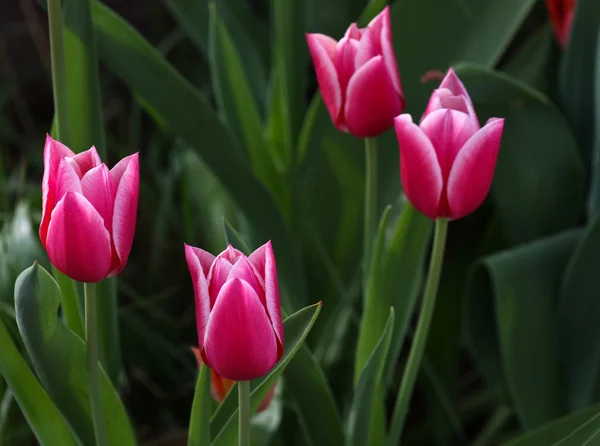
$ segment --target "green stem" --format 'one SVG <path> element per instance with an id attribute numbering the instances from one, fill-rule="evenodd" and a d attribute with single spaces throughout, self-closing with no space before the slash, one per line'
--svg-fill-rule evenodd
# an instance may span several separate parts
<path id="1" fill-rule="evenodd" d="M 48 10 L 49 30 L 51 57 L 51 65 L 56 126 L 56 136 L 59 141 L 68 146 L 70 142 L 70 134 L 68 122 L 68 108 L 67 85 L 63 38 L 63 30 L 61 4 L 61 0 L 48 0 Z"/>
<path id="2" fill-rule="evenodd" d="M 363 256 L 365 276 L 364 285 L 366 289 L 366 278 L 371 260 L 372 248 L 375 233 L 376 217 L 377 193 L 377 163 L 376 138 L 365 138 L 365 180 L 364 225 L 364 251 Z"/>
<path id="3" fill-rule="evenodd" d="M 250 381 L 239 381 L 238 384 L 239 408 L 239 446 L 250 446 L 250 420 L 251 416 L 250 411 Z"/>
<path id="4" fill-rule="evenodd" d="M 85 309 L 86 334 L 87 350 L 87 361 L 91 410 L 96 442 L 96 446 L 107 446 L 106 429 L 102 405 L 100 386 L 100 372 L 98 358 L 97 308 L 97 300 L 95 294 L 95 284 L 84 283 Z"/>
<path id="5" fill-rule="evenodd" d="M 432 252 L 430 260 L 428 277 L 423 298 L 422 307 L 405 370 L 403 374 L 399 392 L 396 400 L 387 445 L 392 446 L 400 445 L 400 439 L 413 390 L 425 349 L 428 334 L 433 314 L 442 267 L 447 230 L 448 219 L 437 219 L 436 224 Z"/>

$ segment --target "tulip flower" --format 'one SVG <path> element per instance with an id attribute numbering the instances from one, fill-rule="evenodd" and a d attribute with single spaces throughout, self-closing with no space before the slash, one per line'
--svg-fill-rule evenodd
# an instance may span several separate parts
<path id="1" fill-rule="evenodd" d="M 405 195 L 416 209 L 431 219 L 442 218 L 456 219 L 466 216 L 479 207 L 489 192 L 494 172 L 505 120 L 491 117 L 481 129 L 471 100 L 464 86 L 451 68 L 439 88 L 433 92 L 419 126 L 413 123 L 411 115 L 404 114 L 395 118 L 395 128 L 400 148 L 401 179 Z"/>
<path id="2" fill-rule="evenodd" d="M 139 162 L 137 153 L 123 159 L 110 170 L 101 161 L 95 147 L 77 155 L 64 145 L 47 135 L 44 151 L 44 171 L 42 189 L 43 210 L 39 233 L 41 241 L 52 263 L 58 270 L 77 281 L 93 283 L 118 274 L 124 269 L 132 246 L 135 228 L 139 187 Z"/>
<path id="3" fill-rule="evenodd" d="M 391 28 L 389 7 L 387 7 L 363 29 L 358 28 L 356 23 L 352 23 L 341 40 L 337 42 L 330 37 L 320 34 L 305 34 L 315 67 L 317 79 L 324 102 L 335 126 L 360 138 L 376 136 L 392 127 L 394 117 L 402 112 L 405 105 L 400 78 L 392 46 Z"/>
<path id="4" fill-rule="evenodd" d="M 193 282 L 195 297 L 199 352 L 203 362 L 219 375 L 227 379 L 238 381 L 247 381 L 266 375 L 282 356 L 284 349 L 283 325 L 281 319 L 280 300 L 274 253 L 270 241 L 247 257 L 242 253 L 230 246 L 216 257 L 201 249 L 185 245 L 186 258 Z"/>
<path id="5" fill-rule="evenodd" d="M 214 400 L 218 403 L 222 402 L 232 387 L 235 381 L 222 377 L 213 370 L 211 370 L 211 394 Z M 276 383 L 271 388 L 258 408 L 257 413 L 261 412 L 267 409 L 275 393 Z M 195 356 L 199 367 L 201 366 L 203 362 L 198 348 L 190 347 Z"/>
<path id="6" fill-rule="evenodd" d="M 561 47 L 566 47 L 568 40 L 572 23 L 574 17 L 576 2 L 575 0 L 547 0 L 545 1 L 549 14 L 554 34 Z"/>

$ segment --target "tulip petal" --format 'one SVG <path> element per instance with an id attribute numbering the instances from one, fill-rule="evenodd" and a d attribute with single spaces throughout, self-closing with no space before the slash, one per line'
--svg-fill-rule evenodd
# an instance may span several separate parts
<path id="1" fill-rule="evenodd" d="M 66 193 L 53 210 L 49 227 L 46 247 L 51 263 L 60 271 L 75 280 L 82 282 L 98 282 L 105 278 L 110 269 L 112 252 L 110 242 L 110 236 L 104 225 L 102 218 L 96 210 L 82 194 L 71 191 Z"/>
<path id="2" fill-rule="evenodd" d="M 487 124 L 473 135 L 465 144 L 456 157 L 451 169 L 447 186 L 447 195 L 450 212 L 450 218 L 455 219 L 463 217 L 469 214 L 479 207 L 487 195 L 491 186 L 504 125 L 504 119 L 494 119 L 489 120 Z"/>
<path id="3" fill-rule="evenodd" d="M 475 129 L 478 130 L 480 127 L 478 119 L 471 99 L 467 91 L 462 82 L 453 69 L 449 68 L 448 72 L 442 81 L 439 87 L 441 89 L 447 89 L 451 91 L 455 96 L 463 96 L 465 100 L 468 109 L 468 113 Z"/>
<path id="4" fill-rule="evenodd" d="M 83 175 L 87 172 L 93 168 L 98 166 L 101 164 L 101 160 L 97 152 L 96 148 L 93 146 L 86 151 L 79 153 L 72 157 L 72 159 L 78 165 L 82 175 Z"/>
<path id="5" fill-rule="evenodd" d="M 355 71 L 355 58 L 359 44 L 358 40 L 352 39 L 344 38 L 337 43 L 335 62 L 343 99 L 349 80 Z"/>
<path id="6" fill-rule="evenodd" d="M 211 310 L 213 308 L 220 291 L 226 282 L 233 266 L 229 260 L 229 259 L 219 254 L 213 263 L 209 272 L 208 279 L 209 286 L 210 306 Z"/>
<path id="7" fill-rule="evenodd" d="M 239 258 L 244 256 L 244 254 L 240 251 L 235 248 L 230 244 L 229 244 L 225 251 L 224 251 L 218 256 L 221 257 L 226 258 L 232 265 L 236 263 Z"/>
<path id="8" fill-rule="evenodd" d="M 95 208 L 104 220 L 105 227 L 110 233 L 112 230 L 112 222 L 114 202 L 116 193 L 116 189 L 114 181 L 106 165 L 102 164 L 91 169 L 85 174 L 81 180 L 81 185 L 82 193 Z"/>
<path id="9" fill-rule="evenodd" d="M 271 241 L 268 242 L 255 250 L 249 257 L 249 259 L 256 271 L 260 271 L 259 276 L 264 276 L 264 282 L 260 283 L 265 288 L 266 305 L 268 313 L 278 340 L 278 354 L 282 356 L 284 347 L 283 326 L 281 316 L 280 299 L 275 258 Z"/>
<path id="10" fill-rule="evenodd" d="M 42 216 L 39 233 L 43 245 L 47 236 L 48 227 L 50 220 L 50 216 L 56 204 L 55 190 L 56 186 L 56 174 L 62 158 L 74 156 L 74 153 L 66 146 L 52 138 L 47 133 L 44 149 L 44 170 L 42 184 Z"/>
<path id="11" fill-rule="evenodd" d="M 394 86 L 398 94 L 402 94 L 402 87 L 392 42 L 391 26 L 390 11 L 389 6 L 386 6 L 379 15 L 382 16 L 382 27 L 380 35 L 380 45 L 385 64 Z"/>
<path id="12" fill-rule="evenodd" d="M 112 220 L 112 237 L 115 249 L 120 263 L 110 274 L 113 275 L 120 273 L 124 268 L 127 262 L 132 246 L 135 230 L 138 205 L 139 187 L 139 161 L 138 152 L 128 157 L 126 157 L 129 161 L 120 178 L 114 182 L 118 184 L 114 202 L 114 208 Z M 117 175 L 111 171 L 114 179 Z"/>
<path id="13" fill-rule="evenodd" d="M 254 289 L 262 304 L 266 307 L 265 292 L 253 268 L 248 260 L 244 255 L 238 259 L 229 272 L 228 280 L 235 278 L 237 278 L 246 282 Z"/>
<path id="14" fill-rule="evenodd" d="M 269 372 L 278 359 L 277 352 L 276 337 L 265 310 L 254 290 L 247 282 L 236 278 L 229 281 L 223 286 L 211 313 L 206 330 L 205 345 L 206 358 L 210 367 L 223 377 L 238 381 L 247 381 L 263 376 Z"/>
<path id="15" fill-rule="evenodd" d="M 208 278 L 209 272 L 212 265 L 215 259 L 215 256 L 209 252 L 193 246 L 185 245 L 189 247 L 199 260 L 205 278 Z"/>
<path id="16" fill-rule="evenodd" d="M 337 42 L 329 37 L 321 34 L 306 34 L 306 39 L 314 64 L 318 83 L 322 97 L 333 122 L 337 125 L 342 109 L 342 92 L 334 61 L 335 59 Z"/>
<path id="17" fill-rule="evenodd" d="M 344 38 L 359 40 L 360 40 L 361 36 L 362 36 L 363 30 L 360 29 L 355 22 L 350 24 L 344 35 Z"/>
<path id="18" fill-rule="evenodd" d="M 195 311 L 200 354 L 203 354 L 206 326 L 208 322 L 210 311 L 210 301 L 207 278 L 200 256 L 197 255 L 199 249 L 186 244 L 184 244 L 185 250 L 185 254 L 188 267 L 192 280 L 194 291 Z"/>
<path id="19" fill-rule="evenodd" d="M 400 149 L 400 163 L 402 184 L 405 195 L 414 207 L 423 214 L 432 219 L 437 218 L 437 211 L 441 196 L 443 185 L 442 173 L 434 147 L 424 132 L 412 122 L 410 115 L 403 114 L 394 120 L 396 133 Z"/>
<path id="20" fill-rule="evenodd" d="M 377 56 L 381 56 L 382 54 L 380 32 L 379 34 L 379 29 L 366 28 L 359 42 L 354 64 L 354 69 L 357 70 L 370 60 Z"/>
<path id="21" fill-rule="evenodd" d="M 79 177 L 69 160 L 69 158 L 63 158 L 61 161 L 55 177 L 55 198 L 57 202 L 61 200 L 67 192 L 73 191 L 82 194 L 82 189 L 81 182 Z"/>
<path id="22" fill-rule="evenodd" d="M 466 113 L 448 109 L 440 109 L 428 114 L 419 126 L 434 146 L 438 158 L 438 162 L 442 170 L 442 176 L 445 181 L 449 174 L 450 169 L 458 152 L 469 138 L 477 131 L 473 127 L 471 121 Z"/>
<path id="23" fill-rule="evenodd" d="M 397 93 L 385 66 L 382 56 L 376 56 L 364 65 L 353 75 L 348 84 L 344 114 L 348 130 L 356 137 L 373 137 L 389 129 L 393 124 L 393 119 L 402 112 L 404 105 L 404 98 Z"/>

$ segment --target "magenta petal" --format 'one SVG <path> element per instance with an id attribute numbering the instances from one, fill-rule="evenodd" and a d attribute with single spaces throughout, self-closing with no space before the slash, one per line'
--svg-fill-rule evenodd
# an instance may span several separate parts
<path id="1" fill-rule="evenodd" d="M 265 292 L 262 285 L 257 277 L 253 268 L 248 260 L 245 256 L 241 256 L 236 262 L 231 269 L 227 280 L 232 280 L 233 278 L 237 278 L 246 282 L 254 289 L 262 304 L 266 307 Z"/>
<path id="2" fill-rule="evenodd" d="M 448 72 L 442 81 L 439 87 L 440 89 L 444 88 L 449 90 L 456 96 L 464 96 L 474 128 L 477 130 L 480 128 L 478 119 L 474 109 L 474 107 L 468 92 L 461 81 L 452 68 L 449 68 Z"/>
<path id="3" fill-rule="evenodd" d="M 377 56 L 366 63 L 352 76 L 348 85 L 344 112 L 348 129 L 356 137 L 373 137 L 389 129 L 393 124 L 393 119 L 402 112 L 404 105 L 404 100 L 396 91 L 381 56 Z"/>
<path id="4" fill-rule="evenodd" d="M 343 38 L 337 45 L 335 62 L 341 89 L 343 97 L 349 80 L 355 71 L 354 64 L 355 66 L 355 58 L 359 42 L 354 39 Z"/>
<path id="5" fill-rule="evenodd" d="M 398 117 L 394 120 L 396 133 L 400 149 L 400 162 L 402 186 L 406 197 L 418 211 L 432 219 L 437 218 L 437 211 L 441 196 L 443 185 L 442 173 L 434 147 L 423 131 L 413 123 L 411 116 L 406 114 Z"/>
<path id="6" fill-rule="evenodd" d="M 345 38 L 358 40 L 361 38 L 363 31 L 359 28 L 358 27 L 356 23 L 351 23 L 351 24 L 346 31 L 345 35 L 344 36 Z"/>
<path id="7" fill-rule="evenodd" d="M 473 127 L 468 115 L 465 113 L 454 110 L 446 109 L 439 109 L 427 115 L 420 125 L 421 128 L 433 145 L 437 154 L 439 164 L 442 169 L 443 179 L 447 178 L 453 162 L 458 152 L 464 144 L 476 131 Z"/>
<path id="8" fill-rule="evenodd" d="M 200 351 L 203 351 L 206 326 L 208 322 L 210 311 L 210 300 L 206 275 L 207 269 L 204 268 L 203 261 L 205 264 L 207 257 L 203 254 L 199 255 L 199 253 L 209 254 L 204 251 L 194 247 L 184 244 L 186 259 L 192 280 L 194 289 L 196 319 L 198 336 Z"/>
<path id="9" fill-rule="evenodd" d="M 457 155 L 449 175 L 447 187 L 447 194 L 450 211 L 450 218 L 455 219 L 463 217 L 469 214 L 479 207 L 487 195 L 491 186 L 504 125 L 504 119 L 492 119 L 471 137 Z"/>
<path id="10" fill-rule="evenodd" d="M 268 313 L 278 340 L 278 360 L 283 355 L 284 343 L 284 331 L 281 317 L 280 298 L 275 258 L 271 242 L 269 240 L 266 245 L 265 254 L 265 289 L 267 308 Z"/>
<path id="11" fill-rule="evenodd" d="M 40 238 L 43 245 L 45 242 L 51 213 L 54 208 L 57 201 L 55 197 L 56 174 L 62 158 L 74 156 L 74 153 L 66 146 L 47 135 L 44 148 L 44 171 L 42 183 L 42 219 L 40 225 Z"/>
<path id="12" fill-rule="evenodd" d="M 370 60 L 377 56 L 382 56 L 381 41 L 379 30 L 367 28 L 364 32 L 359 42 L 354 63 L 354 68 L 357 70 Z"/>
<path id="13" fill-rule="evenodd" d="M 65 157 L 61 161 L 55 177 L 55 199 L 59 202 L 67 192 L 73 191 L 82 194 L 82 188 L 80 179 L 69 160 L 70 159 Z"/>
<path id="14" fill-rule="evenodd" d="M 219 293 L 221 289 L 225 284 L 229 276 L 229 274 L 233 266 L 229 260 L 221 255 L 217 256 L 211 267 L 208 277 L 210 301 L 210 307 L 213 308 Z"/>
<path id="15" fill-rule="evenodd" d="M 263 376 L 268 373 L 277 361 L 277 348 L 275 335 L 265 310 L 254 290 L 248 283 L 239 279 L 234 279 L 227 282 L 221 290 L 215 305 L 210 315 L 205 338 L 205 352 L 209 365 L 217 373 L 225 378 L 240 381 L 250 380 Z"/>
<path id="16" fill-rule="evenodd" d="M 395 88 L 398 94 L 402 94 L 402 87 L 396 59 L 393 48 L 391 30 L 391 23 L 389 7 L 387 5 L 380 14 L 382 17 L 382 27 L 380 37 L 381 54 L 383 55 L 385 65 Z"/>
<path id="17" fill-rule="evenodd" d="M 112 237 L 115 249 L 119 259 L 120 265 L 113 271 L 111 271 L 111 276 L 120 273 L 124 268 L 127 262 L 133 242 L 136 224 L 139 190 L 139 159 L 137 153 L 128 157 L 129 161 L 119 181 L 114 181 L 118 184 L 114 202 L 114 206 L 112 224 Z M 115 175 L 111 172 L 114 180 Z"/>
<path id="18" fill-rule="evenodd" d="M 103 218 L 106 229 L 110 232 L 112 231 L 112 226 L 113 210 L 116 192 L 116 187 L 107 165 L 102 164 L 91 169 L 85 174 L 81 180 L 81 187 L 83 194 Z"/>
<path id="19" fill-rule="evenodd" d="M 73 161 L 75 161 L 79 167 L 82 175 L 93 168 L 98 166 L 101 164 L 101 160 L 97 152 L 96 148 L 93 146 L 86 151 L 79 153 L 72 157 Z"/>
<path id="20" fill-rule="evenodd" d="M 112 254 L 110 243 L 110 236 L 104 225 L 102 218 L 93 206 L 81 194 L 70 191 L 57 204 L 53 212 L 48 230 L 46 249 L 51 262 L 60 271 L 75 280 L 82 282 L 97 282 L 103 280 L 109 272 Z"/>
<path id="21" fill-rule="evenodd" d="M 336 126 L 342 109 L 342 93 L 340 83 L 334 62 L 336 53 L 336 48 L 337 42 L 329 37 L 321 34 L 306 34 L 306 39 L 314 64 L 318 83 L 322 97 L 333 122 Z"/>
<path id="22" fill-rule="evenodd" d="M 211 267 L 215 259 L 214 255 L 206 251 L 199 248 L 193 247 L 186 244 L 186 251 L 189 247 L 199 260 L 204 276 L 207 278 Z"/>
<path id="23" fill-rule="evenodd" d="M 230 244 L 229 244 L 225 251 L 218 255 L 228 260 L 232 265 L 236 263 L 239 258 L 244 256 L 244 254 L 240 251 L 235 248 Z"/>

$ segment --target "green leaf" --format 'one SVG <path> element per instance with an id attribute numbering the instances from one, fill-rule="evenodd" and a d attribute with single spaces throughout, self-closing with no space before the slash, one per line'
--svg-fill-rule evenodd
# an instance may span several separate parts
<path id="1" fill-rule="evenodd" d="M 217 3 L 211 2 L 209 6 L 211 21 L 210 43 L 209 50 L 213 89 L 221 111 L 228 125 L 240 141 L 250 159 L 254 171 L 276 198 L 280 208 L 289 209 L 289 201 L 287 188 L 274 163 L 274 158 L 279 155 L 269 151 L 269 146 L 263 134 L 262 123 L 259 108 L 253 97 L 238 50 L 228 30 L 221 19 Z M 289 212 L 284 211 L 284 216 Z"/>
<path id="2" fill-rule="evenodd" d="M 597 80 L 596 63 L 598 40 L 598 35 L 600 27 L 600 3 L 595 0 L 578 0 L 576 4 L 569 38 L 561 63 L 559 75 L 559 92 L 561 105 L 573 130 L 578 143 L 581 156 L 587 173 L 589 173 L 592 158 L 594 131 L 594 93 Z"/>
<path id="3" fill-rule="evenodd" d="M 483 258 L 473 270 L 469 278 L 469 285 L 466 303 L 466 318 L 468 343 L 480 368 L 491 385 L 504 381 L 523 427 L 533 428 L 560 415 L 564 411 L 558 345 L 558 302 L 562 275 L 571 254 L 580 235 L 580 231 L 568 231 L 559 235 L 527 244 Z M 505 377 L 500 376 L 503 370 Z"/>
<path id="4" fill-rule="evenodd" d="M 97 297 L 102 300 L 102 305 L 98 305 L 97 312 L 98 324 L 99 360 L 115 388 L 119 388 L 121 373 L 121 353 L 118 298 L 118 277 L 113 277 L 104 280 L 97 285 Z"/>
<path id="5" fill-rule="evenodd" d="M 565 272 L 558 312 L 560 333 L 562 363 L 568 403 L 571 410 L 585 407 L 598 399 L 598 385 L 600 381 L 600 346 L 594 341 L 600 337 L 600 326 L 598 322 L 600 315 L 600 302 L 598 298 L 598 290 L 600 286 L 600 277 L 598 273 L 598 253 L 600 249 L 600 216 L 589 224 L 580 240 Z"/>
<path id="6" fill-rule="evenodd" d="M 367 446 L 374 444 L 371 439 L 373 424 L 377 423 L 375 416 L 380 396 L 381 386 L 386 387 L 382 379 L 394 326 L 394 309 L 390 308 L 389 316 L 379 341 L 373 350 L 361 373 L 355 390 L 352 405 L 348 417 L 348 432 L 347 437 L 349 446 Z"/>
<path id="7" fill-rule="evenodd" d="M 400 215 L 390 228 L 387 224 L 387 212 L 384 212 L 380 223 L 367 285 L 367 295 L 360 327 L 355 364 L 355 383 L 380 338 L 386 323 L 390 305 L 396 309 L 397 321 L 394 325 L 390 351 L 390 360 L 386 366 L 385 382 L 389 384 L 394 368 L 394 364 L 400 353 L 406 332 L 423 279 L 425 258 L 427 254 L 432 227 L 432 222 L 414 209 L 409 203 L 405 201 Z"/>
<path id="8" fill-rule="evenodd" d="M 305 434 L 311 441 L 312 445 L 344 446 L 344 433 L 341 418 L 333 395 L 326 378 L 321 368 L 306 345 L 302 345 L 291 362 L 284 371 L 285 387 L 293 399 Z"/>
<path id="9" fill-rule="evenodd" d="M 551 446 L 588 446 L 597 442 L 600 441 L 600 413 L 598 413 L 585 423 L 561 440 L 556 442 Z"/>
<path id="10" fill-rule="evenodd" d="M 573 413 L 548 423 L 534 430 L 503 444 L 502 446 L 545 446 L 552 445 L 557 441 L 559 441 L 582 425 L 593 419 L 597 420 L 597 414 L 600 410 L 600 404 L 595 405 Z M 576 443 L 572 446 L 580 446 L 584 443 Z M 591 442 L 588 446 L 592 446 Z"/>
<path id="11" fill-rule="evenodd" d="M 201 364 L 194 395 L 190 419 L 188 435 L 188 446 L 204 446 L 210 444 L 210 427 L 211 405 L 211 370 L 205 364 Z"/>
<path id="12" fill-rule="evenodd" d="M 573 226 L 579 221 L 583 211 L 585 193 L 583 167 L 577 151 L 575 140 L 565 120 L 552 103 L 544 96 L 520 82 L 503 74 L 468 65 L 459 65 L 456 70 L 468 89 L 482 123 L 490 117 L 505 117 L 505 125 L 492 188 L 492 197 L 508 241 L 515 244 L 550 235 Z"/>
<path id="13" fill-rule="evenodd" d="M 276 74 L 274 96 L 279 102 L 277 109 L 281 112 L 281 118 L 283 143 L 282 148 L 284 152 L 281 157 L 285 160 L 287 166 L 291 163 L 296 139 L 299 133 L 301 123 L 305 108 L 304 93 L 304 70 L 308 60 L 308 51 L 304 35 L 306 28 L 306 5 L 304 1 L 284 1 L 274 0 L 270 2 L 272 13 L 272 33 L 271 40 L 273 44 L 274 70 Z"/>
<path id="14" fill-rule="evenodd" d="M 38 381 L 17 349 L 1 318 L 0 319 L 0 362 L 0 370 L 20 407 L 22 412 L 41 445 L 48 446 L 56 445 L 73 446 L 79 445 L 58 409 Z"/>
<path id="15" fill-rule="evenodd" d="M 60 291 L 55 281 L 40 265 L 34 264 L 20 275 L 15 285 L 15 302 L 18 327 L 36 372 L 47 391 L 82 443 L 93 445 L 95 440 L 91 416 L 86 359 L 86 348 L 84 342 L 66 327 L 57 315 L 60 302 Z M 126 446 L 135 444 L 135 438 L 124 407 L 104 370 L 100 367 L 100 383 L 109 444 Z"/>
<path id="16" fill-rule="evenodd" d="M 319 365 L 306 345 L 302 345 L 288 366 L 284 369 L 285 385 L 286 389 L 293 398 L 306 435 L 316 444 L 325 444 L 329 446 L 342 446 L 344 442 L 344 436 L 340 416 L 325 376 Z M 224 228 L 227 242 L 248 255 L 252 252 L 227 220 L 223 219 Z"/>
<path id="17" fill-rule="evenodd" d="M 280 271 L 289 300 L 283 302 L 284 308 L 291 309 L 301 307 L 307 299 L 301 264 L 280 212 L 269 193 L 256 178 L 233 143 L 228 132 L 206 100 L 178 73 L 171 67 L 157 51 L 121 18 L 99 2 L 93 2 L 92 15 L 98 41 L 99 55 L 108 67 L 145 101 L 145 106 L 152 108 L 172 130 L 192 146 L 230 194 L 253 228 L 253 241 L 262 242 L 271 239 L 277 256 L 280 260 Z"/>
<path id="18" fill-rule="evenodd" d="M 254 414 L 270 389 L 275 383 L 301 346 L 317 318 L 321 308 L 321 302 L 305 308 L 295 313 L 284 320 L 285 353 L 268 375 L 262 378 L 252 381 L 251 402 L 251 410 Z M 218 432 L 211 445 L 216 446 L 230 446 L 236 442 L 238 428 L 237 391 L 237 383 L 221 404 L 211 420 L 211 432 Z"/>
<path id="19" fill-rule="evenodd" d="M 532 0 L 465 0 L 450 2 L 446 0 L 422 0 L 417 2 L 413 1 L 398 1 L 393 5 L 391 19 L 393 30 L 393 41 L 408 106 L 408 112 L 420 115 L 424 109 L 428 97 L 438 82 L 425 84 L 419 81 L 423 75 L 430 70 L 446 71 L 451 64 L 460 61 L 474 62 L 491 68 L 496 64 L 536 1 Z"/>

